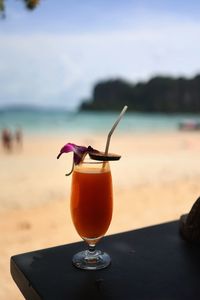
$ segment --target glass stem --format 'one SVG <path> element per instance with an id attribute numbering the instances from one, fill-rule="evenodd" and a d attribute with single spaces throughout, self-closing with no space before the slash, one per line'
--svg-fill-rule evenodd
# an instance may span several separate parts
<path id="1" fill-rule="evenodd" d="M 94 244 L 89 244 L 88 246 L 88 250 L 91 255 L 93 255 L 94 254 L 96 249 L 96 245 Z"/>

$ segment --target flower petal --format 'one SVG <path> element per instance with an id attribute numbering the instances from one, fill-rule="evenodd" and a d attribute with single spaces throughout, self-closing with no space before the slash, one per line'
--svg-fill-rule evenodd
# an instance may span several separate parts
<path id="1" fill-rule="evenodd" d="M 68 143 L 62 147 L 58 156 L 57 157 L 58 160 L 60 156 L 64 153 L 74 152 L 74 157 L 73 155 L 74 161 L 75 164 L 79 164 L 81 161 L 83 157 L 84 157 L 88 150 L 88 148 L 84 146 L 78 146 L 72 143 Z"/>
<path id="2" fill-rule="evenodd" d="M 88 148 L 83 146 L 76 146 L 75 150 L 74 151 L 74 161 L 75 165 L 79 164 L 84 158 L 88 151 Z"/>
<path id="3" fill-rule="evenodd" d="M 64 153 L 74 152 L 73 153 L 73 161 L 72 168 L 70 172 L 66 174 L 68 176 L 73 172 L 74 166 L 75 165 L 79 164 L 82 160 L 83 162 L 84 157 L 91 152 L 93 153 L 95 152 L 99 152 L 99 151 L 94 149 L 90 146 L 87 147 L 83 146 L 79 146 L 72 143 L 68 143 L 62 147 L 59 154 L 58 153 L 57 159 Z"/>

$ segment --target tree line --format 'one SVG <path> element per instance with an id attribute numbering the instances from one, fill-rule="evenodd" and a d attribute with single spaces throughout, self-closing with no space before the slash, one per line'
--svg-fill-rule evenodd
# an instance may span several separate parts
<path id="1" fill-rule="evenodd" d="M 93 89 L 91 99 L 83 100 L 80 106 L 80 111 L 119 111 L 123 106 L 127 104 L 129 108 L 129 111 L 142 112 L 173 113 L 200 113 L 200 74 L 191 79 L 187 79 L 182 77 L 179 78 L 175 78 L 163 76 L 157 76 L 152 78 L 146 82 L 139 82 L 135 84 L 121 79 L 112 79 L 96 83 Z"/>

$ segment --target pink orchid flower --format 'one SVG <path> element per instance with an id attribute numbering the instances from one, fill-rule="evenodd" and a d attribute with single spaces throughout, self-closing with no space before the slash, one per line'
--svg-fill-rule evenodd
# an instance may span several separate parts
<path id="1" fill-rule="evenodd" d="M 64 153 L 74 152 L 73 153 L 73 161 L 72 170 L 68 173 L 66 174 L 67 176 L 71 174 L 73 170 L 74 166 L 74 164 L 77 165 L 82 162 L 85 156 L 91 152 L 97 152 L 99 151 L 94 149 L 90 146 L 87 147 L 83 146 L 79 146 L 72 143 L 68 143 L 62 147 L 59 154 L 58 153 L 57 159 Z"/>

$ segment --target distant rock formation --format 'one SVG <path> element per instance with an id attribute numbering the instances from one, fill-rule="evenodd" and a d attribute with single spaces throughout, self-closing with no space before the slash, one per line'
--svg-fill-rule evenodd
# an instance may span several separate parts
<path id="1" fill-rule="evenodd" d="M 119 111 L 123 106 L 127 104 L 129 108 L 129 111 L 142 112 L 174 113 L 200 113 L 200 74 L 191 79 L 181 78 L 176 78 L 160 76 L 155 77 L 146 82 L 141 82 L 134 84 L 121 79 L 108 80 L 97 83 L 94 87 L 91 99 L 83 101 L 80 107 L 80 111 Z"/>

